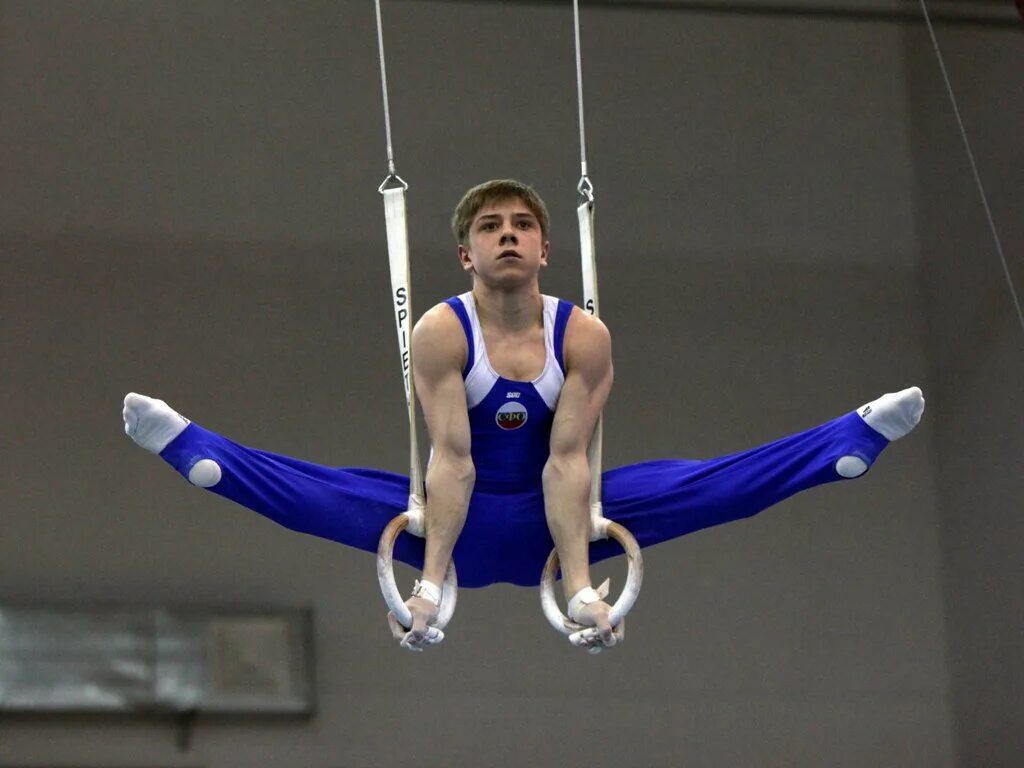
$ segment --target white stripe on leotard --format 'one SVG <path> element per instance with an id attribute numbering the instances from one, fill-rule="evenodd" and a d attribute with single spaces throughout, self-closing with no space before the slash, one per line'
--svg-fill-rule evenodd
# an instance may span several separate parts
<path id="1" fill-rule="evenodd" d="M 473 336 L 474 356 L 473 366 L 465 378 L 467 405 L 471 409 L 481 402 L 491 390 L 500 377 L 493 368 L 488 358 L 483 335 L 472 292 L 466 292 L 458 297 L 466 310 Z M 555 320 L 559 302 L 557 298 L 543 295 L 543 320 L 546 358 L 544 368 L 540 376 L 530 382 L 551 411 L 555 410 L 564 381 L 564 376 L 554 353 L 554 334 Z"/>

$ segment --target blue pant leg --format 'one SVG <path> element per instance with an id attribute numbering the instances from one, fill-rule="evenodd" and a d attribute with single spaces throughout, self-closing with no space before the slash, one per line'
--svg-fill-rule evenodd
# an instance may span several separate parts
<path id="1" fill-rule="evenodd" d="M 844 455 L 858 456 L 870 467 L 889 441 L 865 423 L 855 411 L 819 426 L 744 452 L 701 461 L 679 460 L 652 461 L 611 470 L 603 475 L 603 500 L 605 516 L 622 524 L 634 535 L 641 546 L 649 546 L 702 529 L 751 516 L 801 491 L 826 483 L 844 479 L 835 470 L 835 462 Z M 591 544 L 591 560 L 595 562 L 622 553 L 618 543 L 603 541 Z"/>
<path id="2" fill-rule="evenodd" d="M 752 515 L 804 489 L 841 479 L 834 469 L 835 460 L 848 454 L 861 457 L 869 467 L 888 442 L 853 413 L 814 428 L 742 453 L 702 461 L 662 460 L 623 467 L 605 473 L 603 480 L 604 515 L 625 525 L 644 547 L 706 528 Z M 223 472 L 222 480 L 210 490 L 257 512 L 286 527 L 372 552 L 386 524 L 407 506 L 408 478 L 373 469 L 331 468 L 241 446 L 193 423 L 160 454 L 185 477 L 194 464 L 204 458 L 216 459 Z M 506 498 L 474 494 L 467 523 L 454 554 L 463 585 L 476 587 L 498 582 L 536 586 L 543 562 L 552 545 L 544 516 L 542 496 L 539 492 Z M 404 534 L 396 541 L 395 558 L 416 568 L 423 567 L 423 540 Z M 596 562 L 622 553 L 617 543 L 604 541 L 591 544 L 591 561 Z"/>
<path id="3" fill-rule="evenodd" d="M 378 470 L 354 468 L 332 468 L 243 446 L 203 428 L 193 422 L 162 451 L 161 456 L 186 478 L 192 467 L 202 459 L 212 459 L 220 465 L 223 477 L 210 491 L 250 509 L 290 529 L 328 539 L 369 552 L 376 552 L 379 538 L 388 522 L 407 507 L 409 480 L 403 476 Z M 394 553 L 397 560 L 422 568 L 423 540 L 403 533 L 396 542 Z"/>
<path id="4" fill-rule="evenodd" d="M 407 508 L 409 481 L 407 477 L 374 469 L 328 467 L 243 446 L 192 422 L 160 455 L 185 478 L 194 465 L 202 459 L 212 459 L 220 465 L 223 478 L 209 490 L 256 512 L 285 527 L 375 553 L 381 533 L 392 518 Z M 473 494 L 467 522 L 453 552 L 461 587 L 481 587 L 498 582 L 538 584 L 541 568 L 552 544 L 544 516 L 542 493 L 538 492 L 505 496 Z M 418 569 L 423 566 L 424 540 L 403 532 L 395 542 L 394 558 Z"/>

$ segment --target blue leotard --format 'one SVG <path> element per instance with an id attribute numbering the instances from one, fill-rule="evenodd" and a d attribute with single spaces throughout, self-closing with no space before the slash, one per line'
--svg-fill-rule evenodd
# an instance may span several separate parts
<path id="1" fill-rule="evenodd" d="M 543 564 L 553 545 L 546 523 L 540 473 L 547 455 L 545 432 L 532 430 L 546 421 L 548 434 L 553 407 L 549 385 L 563 375 L 561 339 L 571 307 L 567 302 L 545 298 L 545 346 L 559 370 L 530 383 L 510 382 L 489 371 L 479 329 L 468 310 L 463 321 L 472 350 L 465 372 L 474 445 L 477 479 L 464 528 L 453 552 L 461 587 L 480 587 L 499 582 L 530 586 L 538 584 Z M 823 424 L 743 452 L 705 460 L 666 459 L 625 466 L 602 474 L 604 516 L 627 527 L 642 546 L 650 546 L 708 527 L 748 517 L 800 491 L 842 479 L 834 467 L 841 456 L 857 456 L 870 466 L 889 442 L 853 411 Z M 210 490 L 294 530 L 326 538 L 373 553 L 388 521 L 408 507 L 409 478 L 375 469 L 328 467 L 240 445 L 193 422 L 160 453 L 184 477 L 200 459 L 215 459 L 222 469 L 222 479 Z M 395 559 L 422 568 L 424 541 L 403 533 L 395 544 Z M 618 543 L 601 540 L 590 545 L 592 563 L 622 553 Z M 495 376 L 491 387 L 476 384 L 475 370 Z M 474 403 L 469 394 L 477 385 L 487 393 Z M 517 401 L 527 411 L 525 418 L 520 409 L 506 405 Z M 452 302 L 468 303 L 458 296 Z"/>
<path id="2" fill-rule="evenodd" d="M 471 453 L 476 472 L 475 490 L 487 493 L 517 493 L 540 488 L 542 471 L 549 455 L 550 436 L 554 415 L 565 378 L 565 367 L 562 353 L 565 331 L 573 307 L 570 302 L 547 296 L 543 297 L 545 364 L 540 375 L 532 381 L 515 381 L 500 376 L 490 364 L 472 293 L 468 292 L 446 302 L 460 320 L 467 339 L 467 361 L 463 374 L 465 385 L 471 437 Z"/>

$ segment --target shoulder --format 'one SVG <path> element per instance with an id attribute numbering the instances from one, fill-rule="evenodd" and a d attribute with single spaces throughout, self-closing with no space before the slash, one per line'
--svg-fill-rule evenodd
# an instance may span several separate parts
<path id="1" fill-rule="evenodd" d="M 577 306 L 574 306 L 568 320 L 566 331 L 566 345 L 572 344 L 586 346 L 606 344 L 610 346 L 611 337 L 607 326 L 598 318 L 586 312 Z"/>
<path id="2" fill-rule="evenodd" d="M 603 370 L 611 365 L 611 335 L 606 325 L 599 319 L 577 307 L 573 307 L 566 328 L 564 346 L 564 353 L 567 369 Z"/>
<path id="3" fill-rule="evenodd" d="M 425 312 L 415 324 L 413 333 L 422 335 L 449 334 L 457 331 L 461 332 L 461 323 L 454 309 L 446 302 L 441 302 Z"/>
<path id="4" fill-rule="evenodd" d="M 425 312 L 415 324 L 412 335 L 413 361 L 417 368 L 434 368 L 438 366 L 445 368 L 455 366 L 461 369 L 465 365 L 468 349 L 461 322 L 453 309 L 447 303 L 441 302 Z"/>

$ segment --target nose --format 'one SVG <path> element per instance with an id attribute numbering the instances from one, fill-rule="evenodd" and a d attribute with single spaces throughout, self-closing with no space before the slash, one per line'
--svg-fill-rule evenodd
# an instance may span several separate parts
<path id="1" fill-rule="evenodd" d="M 508 227 L 503 230 L 500 240 L 500 244 L 507 244 L 509 243 L 514 244 L 518 243 L 514 230 Z"/>

